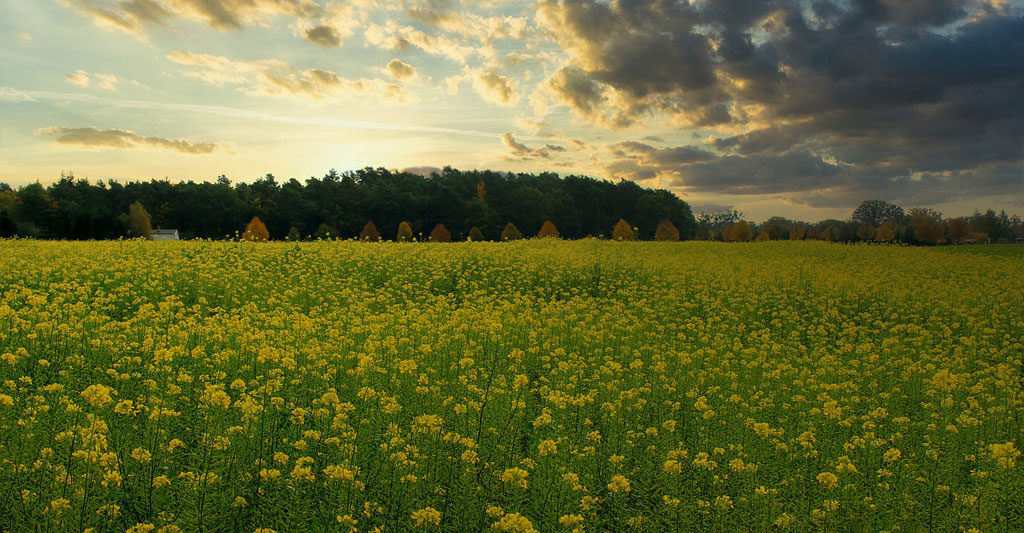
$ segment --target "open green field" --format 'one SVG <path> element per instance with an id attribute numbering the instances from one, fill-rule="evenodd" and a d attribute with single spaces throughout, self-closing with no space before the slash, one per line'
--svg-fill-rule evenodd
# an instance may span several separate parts
<path id="1" fill-rule="evenodd" d="M 405 531 L 620 531 L 1023 531 L 1024 506 L 1024 259 L 918 248 L 797 242 L 741 243 L 628 243 L 548 240 L 510 243 L 398 244 L 323 242 L 301 244 L 0 241 L 0 531 Z"/>

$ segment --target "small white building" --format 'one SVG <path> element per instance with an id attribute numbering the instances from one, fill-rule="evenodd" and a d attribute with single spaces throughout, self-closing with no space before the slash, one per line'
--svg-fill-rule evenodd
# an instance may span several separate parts
<path id="1" fill-rule="evenodd" d="M 152 229 L 151 234 L 152 240 L 157 241 L 164 241 L 179 240 L 179 235 L 177 229 Z"/>

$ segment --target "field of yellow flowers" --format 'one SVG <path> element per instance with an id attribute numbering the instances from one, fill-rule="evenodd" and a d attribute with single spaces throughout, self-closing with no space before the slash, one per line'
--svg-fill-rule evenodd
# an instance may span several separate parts
<path id="1" fill-rule="evenodd" d="M 797 242 L 745 243 L 629 243 L 549 240 L 498 244 L 149 242 L 66 243 L 0 240 L 0 530 L 21 531 L 485 531 L 1023 531 L 1024 527 L 1024 258 L 946 253 L 937 249 Z"/>

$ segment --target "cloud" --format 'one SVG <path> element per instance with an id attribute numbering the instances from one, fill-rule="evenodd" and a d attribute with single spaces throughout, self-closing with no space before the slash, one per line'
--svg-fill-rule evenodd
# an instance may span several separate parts
<path id="1" fill-rule="evenodd" d="M 430 35 L 411 26 L 400 25 L 390 20 L 384 25 L 370 24 L 365 32 L 367 42 L 380 48 L 392 51 L 403 51 L 413 48 L 418 48 L 430 54 L 446 57 L 464 64 L 470 56 L 481 53 L 480 49 L 444 35 Z"/>
<path id="2" fill-rule="evenodd" d="M 184 74 L 214 86 L 239 85 L 240 90 L 248 94 L 287 95 L 299 96 L 317 100 L 365 94 L 375 95 L 382 100 L 401 102 L 412 101 L 414 97 L 398 85 L 379 79 L 347 79 L 331 71 L 320 69 L 298 69 L 281 60 L 271 59 L 255 61 L 236 61 L 225 57 L 181 51 L 176 51 L 166 56 L 173 62 L 193 68 Z"/>
<path id="3" fill-rule="evenodd" d="M 1021 184 L 1024 168 L 1024 47 L 1015 45 L 1024 31 L 1024 10 L 1019 3 L 966 0 L 870 1 L 725 0 L 692 2 L 645 0 L 538 0 L 536 20 L 569 59 L 541 84 L 536 110 L 544 111 L 547 102 L 561 103 L 591 124 L 612 129 L 671 121 L 682 127 L 700 126 L 715 132 L 708 145 L 719 153 L 688 146 L 686 150 L 629 152 L 624 145 L 607 165 L 609 172 L 624 176 L 665 176 L 686 190 L 725 194 L 782 194 L 819 202 L 828 193 L 852 202 L 855 196 L 886 190 L 910 198 L 922 198 L 928 186 L 950 195 L 971 194 L 973 182 L 986 184 L 977 193 L 995 194 Z M 700 150 L 703 161 L 689 161 Z"/>
<path id="4" fill-rule="evenodd" d="M 317 25 L 304 30 L 303 35 L 305 39 L 315 44 L 325 47 L 337 47 L 341 45 L 342 41 L 338 32 L 333 26 L 325 25 Z"/>
<path id="5" fill-rule="evenodd" d="M 547 159 L 551 158 L 553 152 L 563 152 L 567 149 L 561 146 L 549 144 L 541 148 L 531 148 L 525 144 L 516 140 L 513 132 L 505 132 L 500 137 L 502 143 L 510 150 L 511 154 L 517 158 L 524 160 L 537 159 Z"/>
<path id="6" fill-rule="evenodd" d="M 432 166 L 420 166 L 416 167 L 408 167 L 401 170 L 401 172 L 415 174 L 425 177 L 429 177 L 433 174 L 439 174 L 443 171 L 441 168 Z"/>
<path id="7" fill-rule="evenodd" d="M 403 2 L 405 15 L 417 22 L 442 29 L 447 32 L 474 39 L 482 43 L 488 43 L 495 40 L 509 39 L 518 40 L 525 37 L 530 22 L 525 18 L 505 15 L 497 16 L 484 16 L 471 10 L 485 8 L 479 1 L 467 0 L 456 2 L 449 0 L 406 0 Z"/>
<path id="8" fill-rule="evenodd" d="M 120 80 L 117 76 L 111 74 L 95 73 L 91 74 L 84 70 L 79 69 L 66 76 L 67 81 L 75 85 L 82 87 L 88 87 L 94 82 L 95 86 L 102 89 L 113 91 L 117 91 L 117 86 Z"/>
<path id="9" fill-rule="evenodd" d="M 519 100 L 519 96 L 515 88 L 515 81 L 508 77 L 502 76 L 493 71 L 488 70 L 486 71 L 475 71 L 472 78 L 474 88 L 485 100 L 502 105 L 509 106 L 516 104 Z"/>
<path id="10" fill-rule="evenodd" d="M 606 167 L 607 173 L 613 177 L 640 180 L 649 179 L 662 175 L 676 177 L 690 164 L 714 160 L 717 156 L 709 151 L 690 146 L 679 146 L 667 148 L 657 148 L 648 144 L 636 141 L 624 141 L 606 146 L 606 150 L 612 154 L 614 158 Z"/>
<path id="11" fill-rule="evenodd" d="M 38 100 L 31 95 L 7 86 L 0 87 L 0 101 L 15 103 L 37 102 Z"/>
<path id="12" fill-rule="evenodd" d="M 172 22 L 180 19 L 198 21 L 218 30 L 238 30 L 250 25 L 267 25 L 272 18 L 283 16 L 297 19 L 301 36 L 315 44 L 328 47 L 339 46 L 344 38 L 351 34 L 356 21 L 357 10 L 374 5 L 373 0 L 361 0 L 346 2 L 328 2 L 325 7 L 315 0 L 59 0 L 64 4 L 90 17 L 97 26 L 110 30 L 121 31 L 146 40 L 149 29 L 156 27 L 170 27 Z"/>
<path id="13" fill-rule="evenodd" d="M 66 79 L 71 83 L 83 87 L 88 87 L 90 83 L 90 79 L 88 74 L 86 71 L 79 69 L 72 73 L 67 75 Z"/>
<path id="14" fill-rule="evenodd" d="M 31 33 L 25 31 L 21 31 L 16 34 L 16 39 L 22 44 L 29 44 L 33 42 L 33 37 Z"/>
<path id="15" fill-rule="evenodd" d="M 402 80 L 414 77 L 416 74 L 416 69 L 412 66 L 396 58 L 392 60 L 386 65 L 386 69 L 389 75 L 395 79 Z"/>
<path id="16" fill-rule="evenodd" d="M 546 28 L 571 59 L 570 70 L 564 69 L 549 85 L 555 94 L 561 96 L 579 113 L 593 122 L 602 122 L 618 128 L 627 125 L 651 110 L 661 111 L 691 124 L 708 125 L 729 121 L 725 94 L 718 88 L 712 40 L 696 30 L 702 18 L 697 8 L 686 3 L 666 2 L 611 2 L 539 0 L 537 8 L 537 21 Z M 597 112 L 600 102 L 594 95 L 604 93 L 617 99 L 609 108 L 618 116 L 613 120 L 595 120 L 612 112 Z"/>
<path id="17" fill-rule="evenodd" d="M 94 127 L 75 128 L 59 127 L 47 127 L 35 130 L 36 135 L 43 135 L 54 136 L 56 144 L 71 146 L 79 146 L 93 148 L 115 148 L 119 149 L 158 148 L 171 150 L 186 154 L 208 154 L 218 151 L 231 151 L 230 145 L 220 142 L 193 142 L 185 140 L 175 140 L 152 136 L 141 136 L 131 131 L 119 129 L 101 129 Z"/>
<path id="18" fill-rule="evenodd" d="M 89 94 L 31 90 L 20 90 L 5 86 L 0 86 L 0 100 L 13 103 L 48 102 L 62 104 L 73 102 L 93 107 L 105 107 L 125 109 L 168 111 L 178 113 L 190 113 L 207 116 L 218 116 L 256 121 L 262 123 L 272 123 L 308 126 L 321 126 L 347 129 L 421 133 L 435 135 L 445 135 L 493 139 L 494 133 L 478 130 L 450 128 L 413 124 L 406 121 L 389 122 L 339 119 L 326 117 L 319 114 L 311 116 L 298 116 L 292 113 L 284 114 L 277 114 L 247 107 L 248 108 L 117 98 L 104 98 Z"/>
<path id="19" fill-rule="evenodd" d="M 364 22 L 367 14 L 367 8 L 376 4 L 371 0 L 336 2 L 329 2 L 323 11 L 312 10 L 306 16 L 299 18 L 295 25 L 296 30 L 301 37 L 314 44 L 326 48 L 340 47 L 344 40 L 352 36 L 359 25 Z"/>

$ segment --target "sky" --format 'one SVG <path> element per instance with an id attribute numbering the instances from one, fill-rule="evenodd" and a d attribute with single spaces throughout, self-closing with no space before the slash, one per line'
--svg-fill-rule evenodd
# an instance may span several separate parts
<path id="1" fill-rule="evenodd" d="M 778 215 L 801 219 L 847 218 L 858 203 L 869 198 L 936 208 L 951 217 L 991 207 L 1024 214 L 1024 1 L 1018 0 L 75 0 L 4 0 L 0 6 L 0 180 L 14 186 L 56 180 L 64 171 L 91 180 L 183 179 L 252 181 L 268 173 L 286 181 L 369 166 L 426 173 L 439 167 L 585 175 L 672 190 L 699 212 L 736 208 L 755 221 Z"/>

